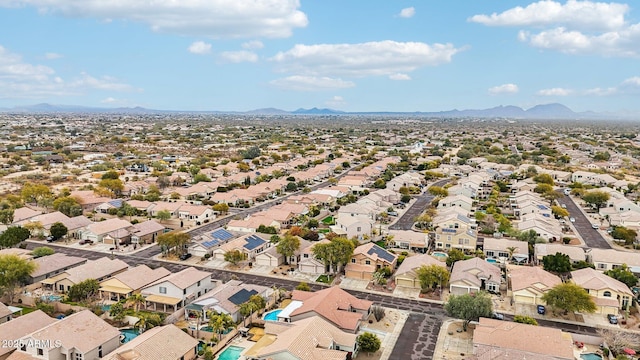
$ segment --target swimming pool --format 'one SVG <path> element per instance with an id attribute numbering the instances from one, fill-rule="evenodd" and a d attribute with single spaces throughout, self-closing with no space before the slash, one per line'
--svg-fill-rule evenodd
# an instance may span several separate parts
<path id="1" fill-rule="evenodd" d="M 449 256 L 446 253 L 442 252 L 434 252 L 431 254 L 434 258 L 435 257 L 442 261 L 447 260 L 445 259 Z"/>
<path id="2" fill-rule="evenodd" d="M 121 331 L 121 343 L 125 343 L 130 341 L 136 337 L 139 336 L 139 330 L 137 329 L 124 329 L 122 330 Z"/>
<path id="3" fill-rule="evenodd" d="M 580 355 L 581 359 L 586 360 L 600 360 L 603 358 L 599 355 L 594 353 L 585 353 L 587 354 L 582 354 Z"/>
<path id="4" fill-rule="evenodd" d="M 264 320 L 269 321 L 278 321 L 278 314 L 283 310 L 281 309 L 276 309 L 265 314 L 264 316 Z"/>
<path id="5" fill-rule="evenodd" d="M 494 263 L 493 264 L 497 263 L 497 260 L 492 258 L 487 258 L 486 261 L 490 263 Z"/>
<path id="6" fill-rule="evenodd" d="M 236 346 L 230 346 L 220 353 L 217 359 L 220 360 L 235 360 L 239 359 L 241 353 L 244 349 L 244 348 Z"/>
<path id="7" fill-rule="evenodd" d="M 59 295 L 42 295 L 41 298 L 42 301 L 52 302 L 56 301 L 60 301 L 63 297 Z"/>

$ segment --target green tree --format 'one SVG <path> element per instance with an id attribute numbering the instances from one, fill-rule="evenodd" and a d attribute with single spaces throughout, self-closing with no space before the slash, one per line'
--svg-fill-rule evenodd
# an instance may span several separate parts
<path id="1" fill-rule="evenodd" d="M 224 260 L 228 262 L 229 262 L 235 266 L 236 265 L 241 261 L 245 260 L 246 258 L 245 254 L 239 250 L 235 249 L 227 252 L 224 255 Z"/>
<path id="2" fill-rule="evenodd" d="M 209 320 L 208 324 L 214 332 L 218 334 L 219 341 L 223 332 L 228 329 L 232 329 L 235 325 L 232 318 L 229 314 L 223 313 L 209 312 Z"/>
<path id="3" fill-rule="evenodd" d="M 117 321 L 121 321 L 125 318 L 125 314 L 124 307 L 122 302 L 117 302 L 113 304 L 112 304 L 110 308 L 109 309 L 109 314 L 113 320 Z"/>
<path id="4" fill-rule="evenodd" d="M 95 279 L 88 279 L 77 284 L 71 286 L 67 294 L 70 300 L 75 302 L 86 301 L 90 299 L 94 296 L 98 294 L 100 286 L 99 282 Z"/>
<path id="5" fill-rule="evenodd" d="M 445 312 L 450 316 L 464 320 L 463 321 L 463 328 L 466 332 L 468 324 L 472 321 L 478 321 L 480 317 L 491 317 L 493 311 L 491 299 L 487 292 L 480 291 L 482 292 L 459 295 L 451 295 L 445 304 L 444 307 Z"/>
<path id="6" fill-rule="evenodd" d="M 433 264 L 431 265 L 424 265 L 419 268 L 415 271 L 418 279 L 419 279 L 421 286 L 422 292 L 429 291 L 435 289 L 438 285 L 441 288 L 449 282 L 450 274 L 447 269 L 442 266 Z"/>
<path id="7" fill-rule="evenodd" d="M 612 237 L 617 240 L 624 240 L 625 245 L 629 245 L 633 244 L 636 240 L 637 236 L 637 232 L 635 230 L 631 229 L 621 226 L 615 226 L 611 234 Z"/>
<path id="8" fill-rule="evenodd" d="M 554 184 L 554 180 L 552 176 L 548 174 L 546 174 L 542 173 L 544 174 L 539 174 L 534 177 L 533 179 L 536 183 L 541 184 L 547 184 L 553 186 Z"/>
<path id="9" fill-rule="evenodd" d="M 35 258 L 37 258 L 54 254 L 55 252 L 52 248 L 44 246 L 40 247 L 38 247 L 33 249 L 31 253 L 31 255 Z"/>
<path id="10" fill-rule="evenodd" d="M 591 297 L 585 289 L 576 284 L 568 282 L 557 285 L 543 294 L 542 299 L 544 301 L 551 307 L 563 310 L 566 315 L 569 312 L 587 312 L 592 313 L 596 311 L 596 306 Z"/>
<path id="11" fill-rule="evenodd" d="M 553 215 L 559 218 L 566 217 L 570 216 L 569 215 L 569 212 L 565 209 L 559 206 L 553 206 L 551 207 Z"/>
<path id="12" fill-rule="evenodd" d="M 171 219 L 171 214 L 169 210 L 161 210 L 157 212 L 155 217 L 162 223 L 164 221 Z"/>
<path id="13" fill-rule="evenodd" d="M 124 185 L 122 181 L 119 179 L 104 179 L 99 182 L 98 186 L 101 188 L 107 189 L 112 195 L 114 197 L 119 197 L 124 189 Z"/>
<path id="14" fill-rule="evenodd" d="M 186 245 L 189 244 L 191 238 L 189 233 L 179 232 L 168 232 L 158 236 L 157 241 L 158 245 L 163 249 L 170 253 L 173 248 L 174 254 L 182 254 L 184 251 Z"/>
<path id="15" fill-rule="evenodd" d="M 211 180 L 206 174 L 202 173 L 197 173 L 193 178 L 193 183 L 195 184 L 201 182 L 211 182 Z"/>
<path id="16" fill-rule="evenodd" d="M 432 186 L 428 188 L 428 191 L 431 195 L 439 197 L 444 197 L 448 196 L 448 190 L 442 187 L 438 186 Z"/>
<path id="17" fill-rule="evenodd" d="M 62 197 L 54 200 L 53 205 L 54 210 L 58 211 L 70 217 L 74 217 L 82 215 L 83 211 L 82 212 L 82 207 L 75 198 L 68 196 Z"/>
<path id="18" fill-rule="evenodd" d="M 599 209 L 605 206 L 610 197 L 608 193 L 598 190 L 594 190 L 588 192 L 583 195 L 582 199 L 587 203 Z"/>
<path id="19" fill-rule="evenodd" d="M 101 180 L 112 179 L 110 180 L 119 179 L 119 175 L 120 176 L 118 172 L 114 170 L 109 170 L 102 175 Z"/>
<path id="20" fill-rule="evenodd" d="M 57 222 L 53 224 L 52 224 L 50 228 L 50 233 L 52 237 L 56 240 L 61 238 L 67 235 L 68 231 L 67 227 L 62 223 L 61 222 Z"/>
<path id="21" fill-rule="evenodd" d="M 52 196 L 51 190 L 46 185 L 40 184 L 35 184 L 27 182 L 23 186 L 21 193 L 22 197 L 26 203 L 34 203 L 38 205 L 46 198 L 51 198 Z"/>
<path id="22" fill-rule="evenodd" d="M 523 315 L 515 315 L 514 318 L 514 322 L 519 323 L 528 324 L 537 326 L 538 324 L 536 319 L 529 316 Z"/>
<path id="23" fill-rule="evenodd" d="M 365 332 L 362 334 L 357 336 L 356 341 L 357 347 L 362 351 L 366 353 L 374 353 L 380 349 L 381 345 L 381 340 L 374 334 L 369 332 Z"/>
<path id="24" fill-rule="evenodd" d="M 142 305 L 146 304 L 146 300 L 144 296 L 140 293 L 136 293 L 131 295 L 126 299 L 126 303 L 133 306 L 136 313 L 138 312 L 140 305 Z"/>
<path id="25" fill-rule="evenodd" d="M 622 266 L 605 271 L 604 274 L 621 282 L 628 286 L 630 288 L 634 286 L 638 283 L 638 279 L 626 264 L 623 264 Z"/>
<path id="26" fill-rule="evenodd" d="M 288 265 L 290 257 L 291 257 L 299 250 L 300 246 L 300 241 L 299 237 L 287 234 L 276 244 L 276 250 L 279 254 L 283 255 L 284 259 L 285 265 Z"/>
<path id="27" fill-rule="evenodd" d="M 350 260 L 356 245 L 351 241 L 343 237 L 333 237 L 329 243 L 319 244 L 315 244 L 312 249 L 315 258 L 323 262 L 328 268 L 330 272 L 338 273 L 341 267 L 345 265 Z"/>
<path id="28" fill-rule="evenodd" d="M 0 234 L 0 248 L 8 248 L 13 247 L 17 245 L 23 241 L 29 238 L 30 234 L 29 230 L 19 226 L 12 226 L 7 228 L 4 232 Z"/>
<path id="29" fill-rule="evenodd" d="M 15 209 L 11 208 L 0 209 L 0 223 L 7 225 L 12 223 L 14 218 L 14 210 Z"/>
<path id="30" fill-rule="evenodd" d="M 542 260 L 543 264 L 543 270 L 558 274 L 563 274 L 571 271 L 571 261 L 568 255 L 557 252 L 556 254 L 544 256 Z"/>
<path id="31" fill-rule="evenodd" d="M 229 205 L 226 203 L 217 203 L 212 206 L 212 208 L 213 210 L 221 214 L 225 214 L 228 213 L 229 209 Z"/>
<path id="32" fill-rule="evenodd" d="M 465 255 L 461 250 L 454 248 L 450 250 L 449 250 L 447 254 L 448 256 L 446 260 L 446 262 L 447 266 L 451 267 L 454 263 L 460 260 L 464 260 L 465 259 Z"/>
<path id="33" fill-rule="evenodd" d="M 8 301 L 8 304 L 12 304 L 17 288 L 22 285 L 25 284 L 29 276 L 36 270 L 37 266 L 35 262 L 23 259 L 15 255 L 8 254 L 10 255 L 0 255 L 0 294 L 7 297 Z"/>
<path id="34" fill-rule="evenodd" d="M 295 289 L 301 291 L 307 291 L 307 292 L 311 291 L 311 289 L 307 282 L 302 282 L 298 284 Z"/>

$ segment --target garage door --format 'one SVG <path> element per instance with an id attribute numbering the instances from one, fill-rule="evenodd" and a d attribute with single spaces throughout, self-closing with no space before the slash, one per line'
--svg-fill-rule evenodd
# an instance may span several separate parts
<path id="1" fill-rule="evenodd" d="M 261 266 L 277 266 L 271 264 L 271 258 L 266 256 L 262 257 L 257 257 L 256 260 L 256 265 Z"/>
<path id="2" fill-rule="evenodd" d="M 416 281 L 416 286 L 414 286 L 414 282 L 413 279 L 401 278 L 396 278 L 396 286 L 401 286 L 413 288 L 415 287 L 418 288 L 420 287 L 419 282 L 420 281 Z"/>
<path id="3" fill-rule="evenodd" d="M 535 298 L 533 297 L 527 296 L 517 295 L 514 297 L 514 301 L 517 303 L 526 304 L 534 304 L 535 302 Z"/>

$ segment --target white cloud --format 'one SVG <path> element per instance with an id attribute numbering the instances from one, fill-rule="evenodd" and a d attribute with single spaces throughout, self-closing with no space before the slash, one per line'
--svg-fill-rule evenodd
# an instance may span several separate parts
<path id="1" fill-rule="evenodd" d="M 56 53 L 49 52 L 45 54 L 45 58 L 51 60 L 58 59 L 63 57 L 63 55 Z"/>
<path id="2" fill-rule="evenodd" d="M 415 14 L 415 8 L 413 7 L 409 7 L 407 8 L 403 8 L 400 12 L 398 16 L 404 18 L 410 18 L 414 16 Z"/>
<path id="3" fill-rule="evenodd" d="M 518 93 L 519 89 L 517 85 L 509 83 L 510 84 L 504 84 L 497 86 L 492 87 L 488 89 L 488 92 L 493 95 L 504 94 L 513 94 Z"/>
<path id="4" fill-rule="evenodd" d="M 615 87 L 611 87 L 609 88 L 595 88 L 589 89 L 585 91 L 585 95 L 602 96 L 607 96 L 612 95 L 617 93 L 618 91 Z"/>
<path id="5" fill-rule="evenodd" d="M 401 73 L 395 73 L 397 74 L 393 74 L 389 75 L 389 79 L 394 80 L 411 80 L 411 78 L 409 75 Z"/>
<path id="6" fill-rule="evenodd" d="M 408 73 L 424 66 L 435 66 L 451 62 L 452 56 L 461 51 L 450 44 L 429 44 L 418 42 L 381 41 L 353 44 L 329 44 L 307 45 L 299 44 L 287 51 L 276 54 L 271 60 L 277 63 L 277 71 L 314 76 L 341 76 L 354 77 L 377 76 L 388 76 L 399 73 Z"/>
<path id="7" fill-rule="evenodd" d="M 109 77 L 95 78 L 85 73 L 81 73 L 77 79 L 68 82 L 56 75 L 54 70 L 48 66 L 28 64 L 17 54 L 11 53 L 0 45 L 0 98 L 9 98 L 13 99 L 24 98 L 38 98 L 68 95 L 80 95 L 90 90 L 132 91 L 133 87 Z"/>
<path id="8" fill-rule="evenodd" d="M 100 101 L 101 103 L 108 104 L 118 103 L 119 101 L 119 100 L 112 97 L 108 97 Z"/>
<path id="9" fill-rule="evenodd" d="M 350 88 L 355 86 L 355 83 L 337 78 L 307 76 L 295 75 L 284 78 L 273 80 L 269 83 L 276 87 L 289 90 L 304 91 L 323 91 L 328 90 Z"/>
<path id="10" fill-rule="evenodd" d="M 573 91 L 569 89 L 559 88 L 551 88 L 547 89 L 538 90 L 537 95 L 544 96 L 567 96 L 573 93 Z"/>
<path id="11" fill-rule="evenodd" d="M 333 97 L 325 102 L 325 103 L 327 106 L 336 107 L 340 107 L 346 105 L 346 102 L 342 96 L 333 96 Z"/>
<path id="12" fill-rule="evenodd" d="M 211 52 L 211 44 L 203 42 L 204 41 L 197 41 L 193 43 L 188 47 L 188 51 L 194 54 L 196 54 L 200 55 L 207 54 Z"/>
<path id="13" fill-rule="evenodd" d="M 281 38 L 291 36 L 293 29 L 307 26 L 308 20 L 305 14 L 300 10 L 300 0 L 153 0 L 81 0 L 0 0 L 0 6 L 32 6 L 44 13 L 58 14 L 69 17 L 85 18 L 90 17 L 102 20 L 125 20 L 147 25 L 154 31 L 217 38 L 243 38 L 254 37 Z"/>
<path id="14" fill-rule="evenodd" d="M 625 15 L 629 10 L 629 6 L 625 4 L 613 3 L 606 3 L 587 1 L 569 0 L 564 4 L 554 1 L 545 0 L 530 4 L 525 8 L 518 6 L 500 13 L 494 13 L 490 15 L 473 15 L 469 21 L 483 24 L 489 26 L 533 26 L 531 27 L 564 25 L 574 28 L 589 30 L 603 30 L 620 28 L 625 25 Z"/>
<path id="15" fill-rule="evenodd" d="M 245 49 L 250 50 L 260 49 L 264 47 L 264 45 L 261 41 L 257 40 L 253 40 L 244 43 L 240 46 Z"/>
<path id="16" fill-rule="evenodd" d="M 629 11 L 629 6 L 625 4 L 613 3 L 604 3 L 588 1 L 569 0 L 564 4 L 554 1 L 541 1 L 531 4 L 526 7 L 516 7 L 499 14 L 495 13 L 490 15 L 475 15 L 468 20 L 490 26 L 509 26 L 530 27 L 536 30 L 519 30 L 518 39 L 523 42 L 527 42 L 530 46 L 557 51 L 569 54 L 593 54 L 608 57 L 640 57 L 640 51 L 637 45 L 640 41 L 640 24 L 628 24 L 624 17 Z"/>
<path id="17" fill-rule="evenodd" d="M 258 58 L 257 54 L 249 51 L 228 51 L 220 53 L 220 57 L 223 61 L 232 63 L 251 62 L 257 62 Z"/>

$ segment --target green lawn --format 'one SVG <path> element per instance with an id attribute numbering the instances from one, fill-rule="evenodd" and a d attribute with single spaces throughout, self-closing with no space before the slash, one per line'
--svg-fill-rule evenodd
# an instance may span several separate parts
<path id="1" fill-rule="evenodd" d="M 374 243 L 381 247 L 386 249 L 386 242 L 383 240 L 381 240 Z"/>
<path id="2" fill-rule="evenodd" d="M 330 232 L 332 230 L 328 229 L 318 229 L 317 232 L 320 233 L 325 233 L 325 234 Z"/>
<path id="3" fill-rule="evenodd" d="M 335 224 L 335 220 L 334 220 L 333 216 L 328 216 L 321 220 L 321 221 L 323 224 L 328 225 L 333 225 Z"/>
<path id="4" fill-rule="evenodd" d="M 331 276 L 323 274 L 324 275 L 320 275 L 316 280 L 318 282 L 327 283 L 325 284 L 329 284 L 331 283 L 333 279 Z"/>

